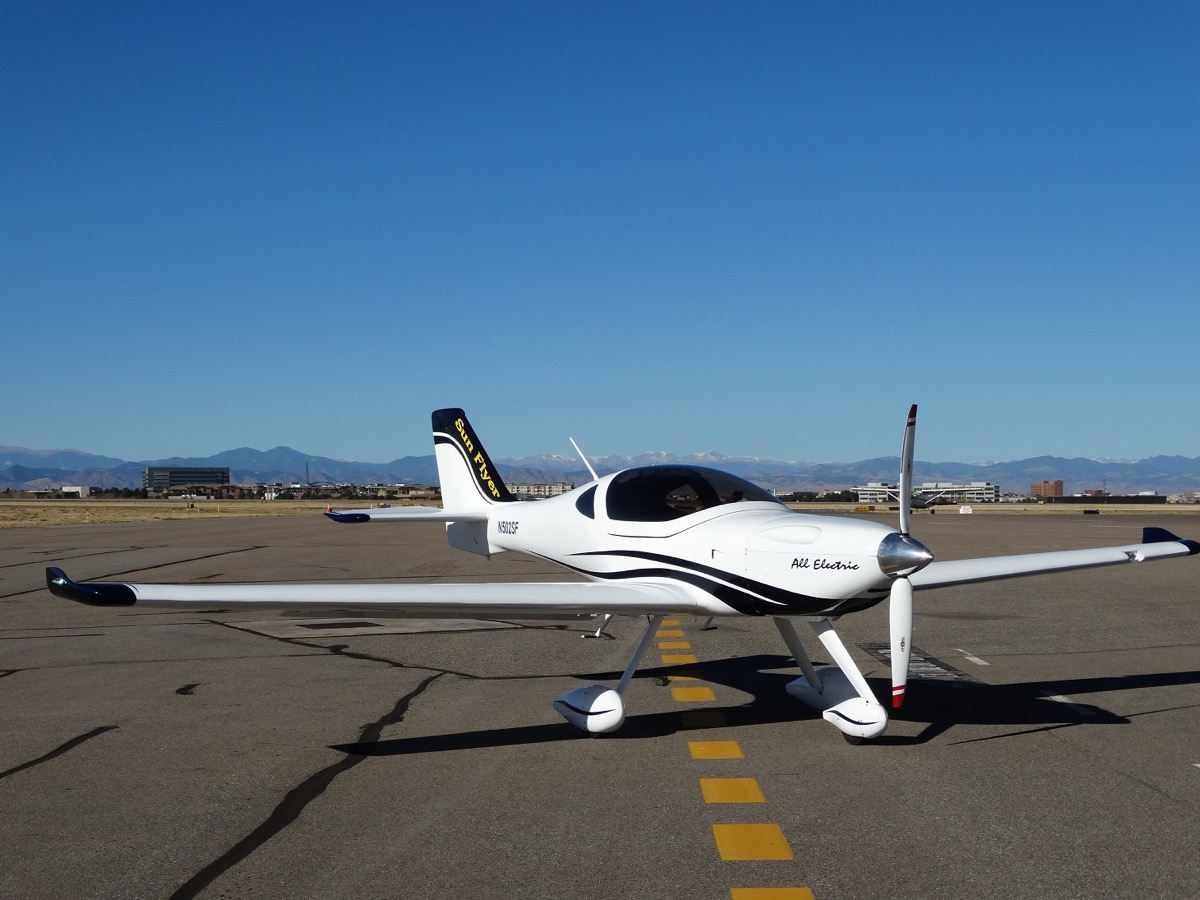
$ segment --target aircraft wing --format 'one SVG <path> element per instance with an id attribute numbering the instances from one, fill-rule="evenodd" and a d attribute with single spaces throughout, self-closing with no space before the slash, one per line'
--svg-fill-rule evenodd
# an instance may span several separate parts
<path id="1" fill-rule="evenodd" d="M 636 615 L 707 613 L 688 587 L 664 582 L 572 582 L 432 584 L 330 583 L 154 584 L 115 582 L 74 582 L 58 567 L 46 569 L 47 588 L 57 596 L 93 606 L 278 608 L 311 610 L 359 608 L 383 608 L 419 616 L 522 617 L 558 613 L 614 613 Z"/>
<path id="2" fill-rule="evenodd" d="M 1180 538 L 1163 528 L 1143 528 L 1143 543 L 1125 546 L 943 561 L 935 561 L 909 578 L 916 590 L 1093 567 L 1142 562 L 1200 553 L 1200 542 Z"/>

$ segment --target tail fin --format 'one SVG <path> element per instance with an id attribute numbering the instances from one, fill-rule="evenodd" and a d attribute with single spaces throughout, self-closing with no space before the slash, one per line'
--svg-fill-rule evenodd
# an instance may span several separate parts
<path id="1" fill-rule="evenodd" d="M 493 504 L 516 501 L 505 485 L 462 410 L 457 408 L 435 410 L 432 415 L 432 428 L 444 509 L 451 512 L 485 514 Z"/>

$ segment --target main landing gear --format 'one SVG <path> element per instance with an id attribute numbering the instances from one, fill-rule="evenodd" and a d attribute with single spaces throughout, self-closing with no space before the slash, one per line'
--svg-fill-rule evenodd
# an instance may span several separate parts
<path id="1" fill-rule="evenodd" d="M 813 665 L 798 637 L 790 619 L 774 616 L 775 625 L 804 675 L 786 686 L 787 692 L 818 712 L 852 743 L 877 737 L 885 730 L 888 719 L 885 709 L 875 698 L 863 676 L 827 618 L 810 620 L 810 624 L 836 665 L 818 670 Z M 610 733 L 620 728 L 625 718 L 623 695 L 659 626 L 662 616 L 652 616 L 649 620 L 616 689 L 596 684 L 577 688 L 555 699 L 552 705 L 571 725 L 591 734 Z M 607 617 L 600 630 L 608 623 Z"/>
<path id="2" fill-rule="evenodd" d="M 591 685 L 577 688 L 553 700 L 553 708 L 571 724 L 586 732 L 594 734 L 614 732 L 625 720 L 623 694 L 654 637 L 663 616 L 652 616 L 615 690 L 601 685 Z M 608 623 L 608 616 L 596 633 L 597 637 Z"/>

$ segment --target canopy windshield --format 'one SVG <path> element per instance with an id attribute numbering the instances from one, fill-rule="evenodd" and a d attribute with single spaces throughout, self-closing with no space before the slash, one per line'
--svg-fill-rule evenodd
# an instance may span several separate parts
<path id="1" fill-rule="evenodd" d="M 727 504 L 750 501 L 780 503 L 772 494 L 742 478 L 717 470 L 699 467 L 667 465 L 633 469 L 617 474 L 608 487 L 606 505 L 609 519 L 645 522 L 667 521 L 699 511 Z"/>

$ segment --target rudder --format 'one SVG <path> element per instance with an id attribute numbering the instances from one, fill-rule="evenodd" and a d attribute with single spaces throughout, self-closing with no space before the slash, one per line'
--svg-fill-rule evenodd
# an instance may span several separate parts
<path id="1" fill-rule="evenodd" d="M 515 502 L 516 498 L 508 490 L 462 409 L 457 408 L 435 410 L 432 415 L 432 428 L 443 503 L 445 510 L 465 513 L 484 511 L 496 503 Z"/>

